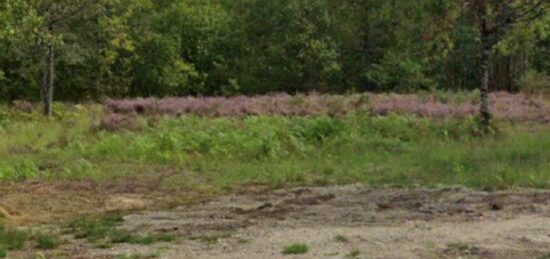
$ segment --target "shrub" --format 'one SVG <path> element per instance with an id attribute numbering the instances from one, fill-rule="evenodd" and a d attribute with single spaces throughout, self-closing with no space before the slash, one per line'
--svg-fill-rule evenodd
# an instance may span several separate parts
<path id="1" fill-rule="evenodd" d="M 36 236 L 36 244 L 37 242 L 36 248 L 40 249 L 51 250 L 49 249 L 54 249 L 58 246 L 59 246 L 61 242 L 60 241 L 56 236 L 50 233 L 41 233 Z"/>
<path id="2" fill-rule="evenodd" d="M 534 94 L 546 94 L 546 95 L 550 94 L 550 75 L 543 73 L 538 72 L 534 70 L 529 70 L 524 76 L 519 79 L 516 83 L 523 92 Z"/>
<path id="3" fill-rule="evenodd" d="M 34 105 L 31 103 L 27 101 L 23 100 L 17 100 L 12 102 L 11 108 L 14 112 L 31 113 L 32 113 L 34 109 Z"/>
<path id="4" fill-rule="evenodd" d="M 100 126 L 100 129 L 110 131 L 114 131 L 122 129 L 130 130 L 133 131 L 138 130 L 142 127 L 138 122 L 137 117 L 132 115 L 124 114 L 112 113 L 108 114 L 104 117 Z"/>
<path id="5" fill-rule="evenodd" d="M 0 250 L 4 249 L 7 250 L 19 250 L 23 249 L 25 245 L 28 238 L 28 233 L 25 231 L 3 225 L 4 224 L 0 223 Z"/>
<path id="6" fill-rule="evenodd" d="M 304 254 L 308 252 L 309 251 L 309 247 L 307 244 L 297 243 L 298 244 L 293 244 L 285 247 L 283 251 L 283 254 L 288 254 L 286 255 L 295 254 Z"/>
<path id="7" fill-rule="evenodd" d="M 436 92 L 417 95 L 411 94 L 361 94 L 345 96 L 312 94 L 292 96 L 285 94 L 280 94 L 267 96 L 207 97 L 191 97 L 156 99 L 152 98 L 142 99 L 108 100 L 103 107 L 108 114 L 103 123 L 107 129 L 132 128 L 136 126 L 133 122 L 134 115 L 139 114 L 150 116 L 157 115 L 165 115 L 180 116 L 186 114 L 213 117 L 241 117 L 249 115 L 317 116 L 341 117 L 349 114 L 369 112 L 378 115 L 387 115 L 393 113 L 404 115 L 414 114 L 418 116 L 438 119 L 447 118 L 464 118 L 477 115 L 479 99 L 475 94 Z M 542 100 L 523 94 L 513 94 L 502 92 L 498 92 L 490 94 L 491 106 L 495 117 L 515 121 L 539 121 L 546 122 L 550 121 L 550 106 Z M 548 89 L 543 86 L 549 81 L 540 80 L 530 84 L 542 89 Z"/>

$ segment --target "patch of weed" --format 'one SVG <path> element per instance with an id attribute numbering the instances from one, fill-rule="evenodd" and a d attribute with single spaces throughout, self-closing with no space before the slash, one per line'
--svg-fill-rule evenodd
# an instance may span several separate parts
<path id="1" fill-rule="evenodd" d="M 289 255 L 294 254 L 304 254 L 308 252 L 309 250 L 309 246 L 306 244 L 301 243 L 297 243 L 285 247 L 283 250 L 283 254 Z"/>
<path id="2" fill-rule="evenodd" d="M 346 258 L 353 259 L 353 258 L 357 258 L 361 253 L 360 251 L 356 249 L 357 250 L 354 250 L 347 255 L 346 254 Z"/>
<path id="3" fill-rule="evenodd" d="M 99 217 L 81 217 L 70 223 L 67 227 L 66 234 L 73 234 L 77 238 L 86 239 L 91 242 L 95 242 L 99 247 L 109 247 L 110 245 L 107 240 L 114 244 L 122 243 L 148 245 L 157 242 L 171 242 L 175 240 L 175 236 L 167 234 L 160 234 L 156 235 L 145 233 L 147 234 L 135 234 L 125 229 L 121 229 L 120 226 L 124 219 L 121 214 L 110 214 Z"/>
<path id="4" fill-rule="evenodd" d="M 23 249 L 27 241 L 29 236 L 28 232 L 12 227 L 6 226 L 0 223 L 0 248 L 3 248 L 5 250 L 19 250 Z"/>
<path id="5" fill-rule="evenodd" d="M 336 242 L 347 243 L 348 241 L 348 240 L 345 236 L 341 235 L 337 235 L 336 237 L 335 235 L 335 240 Z"/>
<path id="6" fill-rule="evenodd" d="M 130 241 L 135 237 L 129 231 L 123 230 L 113 230 L 110 234 L 110 239 L 112 243 L 130 243 Z"/>
<path id="7" fill-rule="evenodd" d="M 135 235 L 126 243 L 135 244 L 148 245 L 153 243 L 157 241 L 155 238 L 155 236 L 148 234 L 144 234 L 146 235 Z"/>
<path id="8" fill-rule="evenodd" d="M 176 240 L 176 236 L 172 234 L 159 234 L 155 236 L 156 241 L 161 242 L 172 242 Z"/>
<path id="9" fill-rule="evenodd" d="M 36 248 L 40 249 L 49 250 L 57 248 L 61 243 L 60 239 L 55 235 L 51 233 L 40 233 L 35 236 L 36 240 Z"/>

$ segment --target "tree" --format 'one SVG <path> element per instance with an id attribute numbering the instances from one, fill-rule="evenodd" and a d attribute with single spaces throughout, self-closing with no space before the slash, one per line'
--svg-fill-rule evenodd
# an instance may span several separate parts
<path id="1" fill-rule="evenodd" d="M 62 32 L 58 31 L 57 27 L 61 24 L 85 11 L 97 2 L 96 0 L 71 0 L 55 1 L 43 0 L 37 7 L 38 11 L 41 16 L 42 20 L 40 31 L 42 41 L 40 42 L 41 48 L 44 52 L 42 66 L 43 66 L 40 93 L 43 106 L 44 115 L 48 116 L 52 116 L 52 105 L 54 93 L 55 69 L 56 62 L 55 49 L 56 41 L 62 40 Z"/>
<path id="2" fill-rule="evenodd" d="M 467 0 L 464 6 L 470 10 L 478 29 L 481 48 L 480 61 L 481 82 L 480 87 L 481 98 L 480 109 L 480 124 L 484 130 L 488 130 L 491 116 L 488 97 L 490 76 L 489 67 L 493 50 L 508 32 L 516 26 L 527 25 L 533 21 L 544 16 L 550 7 L 550 3 L 546 0 Z"/>
<path id="3" fill-rule="evenodd" d="M 121 84 L 121 78 L 132 78 L 127 75 L 127 57 L 121 57 L 123 53 L 133 52 L 133 41 L 129 38 L 130 19 L 134 17 L 133 13 L 136 9 L 148 7 L 150 0 L 7 0 L 0 7 L 0 25 L 6 29 L 0 31 L 0 49 L 5 49 L 7 54 L 0 58 L 0 70 L 5 70 L 7 79 L 21 81 L 17 74 L 37 76 L 41 73 L 41 80 L 29 80 L 37 83 L 44 114 L 49 117 L 52 113 L 52 105 L 56 78 L 60 77 L 66 87 L 63 92 L 72 94 L 73 101 L 87 94 L 83 89 L 96 86 L 95 93 L 108 93 L 109 84 Z M 124 74 L 118 78 L 116 74 Z M 15 92 L 13 88 L 8 92 Z M 58 71 L 63 72 L 59 76 Z M 20 64 L 15 62 L 25 62 Z"/>
<path id="4" fill-rule="evenodd" d="M 13 100 L 27 95 L 32 91 L 37 89 L 33 85 L 35 74 L 36 67 L 34 57 L 38 51 L 34 48 L 34 44 L 37 40 L 35 29 L 39 27 L 41 21 L 32 4 L 26 1 L 16 0 L 7 0 L 0 3 L 0 53 L 3 53 L 0 57 L 0 97 L 9 100 Z"/>

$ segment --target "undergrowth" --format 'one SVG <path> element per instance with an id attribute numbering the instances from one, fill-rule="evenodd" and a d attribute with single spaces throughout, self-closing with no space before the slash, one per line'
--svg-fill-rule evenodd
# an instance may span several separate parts
<path id="1" fill-rule="evenodd" d="M 57 106 L 55 118 L 47 119 L 35 114 L 3 111 L 0 124 L 0 180 L 13 182 L 31 180 L 53 181 L 62 180 L 82 180 L 109 181 L 152 171 L 157 168 L 186 173 L 169 176 L 162 180 L 165 188 L 172 189 L 209 187 L 215 189 L 230 188 L 235 185 L 251 183 L 278 186 L 290 184 L 343 184 L 360 182 L 375 185 L 387 184 L 404 186 L 450 184 L 458 184 L 478 188 L 505 188 L 515 186 L 545 188 L 550 187 L 550 131 L 548 125 L 499 123 L 497 133 L 486 136 L 476 135 L 474 119 L 458 119 L 436 120 L 412 116 L 353 114 L 342 117 L 315 117 L 253 116 L 241 118 L 209 118 L 193 116 L 172 117 L 136 118 L 137 128 L 108 131 L 98 127 L 103 115 L 99 106 Z"/>

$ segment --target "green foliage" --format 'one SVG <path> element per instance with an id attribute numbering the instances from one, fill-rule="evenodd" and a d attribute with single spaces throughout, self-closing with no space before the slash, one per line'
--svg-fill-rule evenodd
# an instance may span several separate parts
<path id="1" fill-rule="evenodd" d="M 369 0 L 354 1 L 252 0 L 229 1 L 225 0 L 202 1 L 102 0 L 96 1 L 74 0 L 55 1 L 47 0 L 7 0 L 0 3 L 0 65 L 0 100 L 9 101 L 20 99 L 38 100 L 45 46 L 49 43 L 54 44 L 56 57 L 56 99 L 73 101 L 128 96 L 215 95 L 257 94 L 282 91 L 289 92 L 347 92 L 367 90 L 408 92 L 423 89 L 474 89 L 479 87 L 480 31 L 466 5 L 459 1 L 424 0 L 420 1 L 396 0 L 389 1 Z M 529 69 L 541 72 L 548 71 L 549 14 L 543 14 L 535 21 L 508 28 L 499 38 L 495 53 L 492 88 L 502 90 L 516 90 L 514 81 Z M 503 19 L 506 8 L 491 8 L 491 20 L 495 23 Z M 62 17 L 49 31 L 48 25 L 53 17 Z"/>
<path id="2" fill-rule="evenodd" d="M 0 250 L 4 251 L 8 250 L 19 250 L 23 249 L 27 241 L 29 234 L 25 231 L 5 225 L 0 222 Z"/>
<path id="3" fill-rule="evenodd" d="M 57 236 L 52 234 L 53 233 L 40 233 L 35 236 L 36 242 L 37 243 L 36 248 L 40 249 L 49 250 L 57 248 L 61 243 L 61 242 Z"/>
<path id="4" fill-rule="evenodd" d="M 550 75 L 549 75 L 532 70 L 528 70 L 526 74 L 517 81 L 519 88 L 526 92 L 531 93 L 537 94 L 537 93 L 541 94 L 545 94 L 550 95 Z"/>
<path id="5" fill-rule="evenodd" d="M 345 236 L 341 235 L 337 235 L 334 240 L 337 242 L 343 243 L 347 243 L 348 241 L 348 240 Z"/>
<path id="6" fill-rule="evenodd" d="M 293 244 L 285 247 L 283 250 L 283 254 L 289 255 L 296 254 L 304 254 L 308 252 L 309 250 L 309 246 L 306 244 L 301 244 L 296 243 L 298 244 Z"/>
<path id="7" fill-rule="evenodd" d="M 186 171 L 185 175 L 163 179 L 162 185 L 166 188 L 196 188 L 205 187 L 219 189 L 237 184 L 260 183 L 278 186 L 282 184 L 344 184 L 349 183 L 415 185 L 460 184 L 478 188 L 534 187 L 544 188 L 550 186 L 550 176 L 547 169 L 549 153 L 550 135 L 546 125 L 529 126 L 497 122 L 499 133 L 481 138 L 476 136 L 476 122 L 472 119 L 449 119 L 435 120 L 410 116 L 391 115 L 382 117 L 362 114 L 353 114 L 342 117 L 313 117 L 253 116 L 241 118 L 210 118 L 193 116 L 150 118 L 144 118 L 143 128 L 138 131 L 103 131 L 97 129 L 97 107 L 91 106 L 73 110 L 69 107 L 58 110 L 72 115 L 49 119 L 21 117 L 15 114 L 9 116 L 9 123 L 0 127 L 0 181 L 47 180 L 80 180 L 109 181 L 162 170 Z M 82 238 L 101 239 L 109 236 L 117 220 L 94 219 L 74 223 L 75 233 Z M 468 100 L 470 93 L 463 93 L 455 96 L 438 98 L 453 100 Z"/>
<path id="8" fill-rule="evenodd" d="M 106 237 L 114 231 L 118 240 L 120 232 L 116 232 L 116 227 L 123 222 L 123 217 L 117 214 L 112 215 L 106 215 L 98 218 L 96 217 L 81 217 L 75 220 L 67 225 L 68 232 L 74 234 L 76 238 L 86 238 L 91 241 L 95 241 Z"/>
<path id="9" fill-rule="evenodd" d="M 174 236 L 167 234 L 160 234 L 156 235 L 150 234 L 135 234 L 127 230 L 119 227 L 124 220 L 120 214 L 108 214 L 98 217 L 81 217 L 74 220 L 66 226 L 66 233 L 72 234 L 77 238 L 84 238 L 101 246 L 107 246 L 111 243 L 115 244 L 122 243 L 148 245 L 157 242 L 171 242 L 175 240 Z"/>

